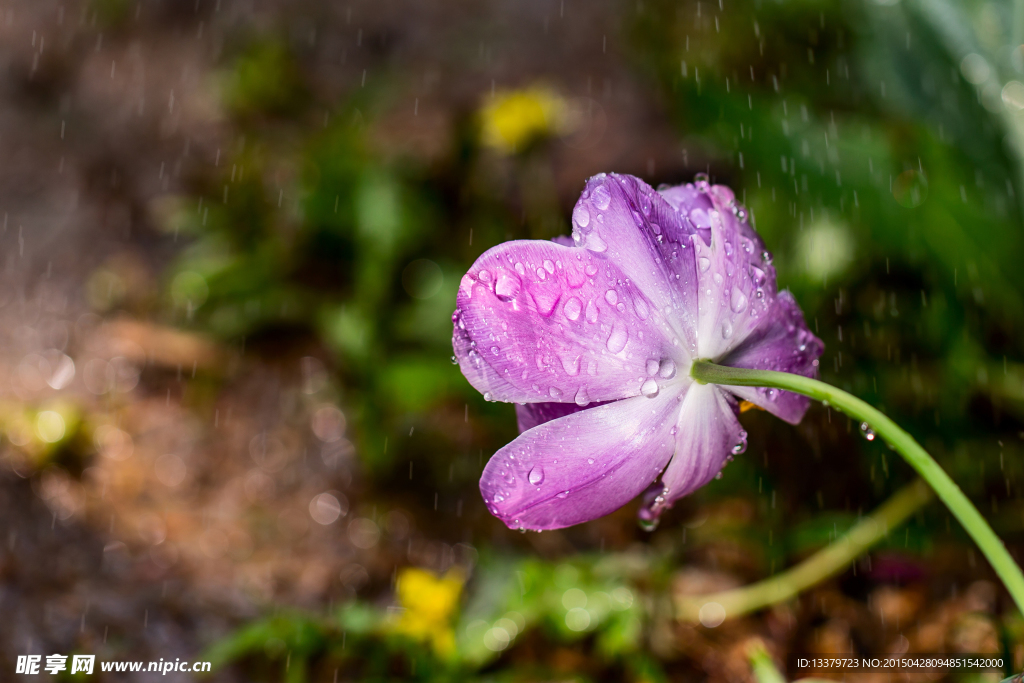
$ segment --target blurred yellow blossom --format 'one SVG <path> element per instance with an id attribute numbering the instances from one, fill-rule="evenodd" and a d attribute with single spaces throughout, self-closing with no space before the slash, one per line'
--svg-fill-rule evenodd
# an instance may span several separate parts
<path id="1" fill-rule="evenodd" d="M 536 140 L 565 132 L 569 118 L 567 102 L 557 93 L 546 86 L 533 86 L 528 88 L 496 94 L 481 110 L 483 143 L 505 153 L 519 152 Z"/>
<path id="2" fill-rule="evenodd" d="M 428 571 L 417 568 L 404 568 L 398 574 L 396 591 L 399 602 L 404 611 L 394 624 L 394 631 L 418 640 L 431 643 L 437 655 L 448 656 L 454 652 L 455 642 L 452 620 L 465 579 L 461 570 L 453 568 L 440 578 Z"/>

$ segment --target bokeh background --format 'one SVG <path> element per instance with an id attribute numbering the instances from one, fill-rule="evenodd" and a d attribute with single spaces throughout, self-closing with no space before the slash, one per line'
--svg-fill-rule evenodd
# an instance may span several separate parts
<path id="1" fill-rule="evenodd" d="M 939 458 L 1018 556 L 1024 548 L 1024 212 L 1024 8 L 1018 3 L 983 0 L 647 0 L 619 1 L 1 0 L 0 9 L 0 667 L 10 679 L 17 654 L 85 653 L 109 660 L 212 659 L 215 681 L 752 681 L 751 651 L 766 652 L 784 671 L 789 653 L 986 652 L 1024 668 L 1024 624 L 984 560 L 946 511 L 933 502 L 840 575 L 785 603 L 712 627 L 678 618 L 676 599 L 765 579 L 826 546 L 913 477 L 899 457 L 843 416 L 816 405 L 797 428 L 748 410 L 749 447 L 714 483 L 678 504 L 652 533 L 637 527 L 634 504 L 604 519 L 563 531 L 519 535 L 488 515 L 476 489 L 482 465 L 516 434 L 512 406 L 484 402 L 451 363 L 451 317 L 458 280 L 480 253 L 503 240 L 567 235 L 570 211 L 587 177 L 605 170 L 636 174 L 654 186 L 688 182 L 700 171 L 733 187 L 772 251 L 782 287 L 790 287 L 825 346 L 822 377 L 884 409 Z M 96 674 L 87 680 L 152 680 Z"/>

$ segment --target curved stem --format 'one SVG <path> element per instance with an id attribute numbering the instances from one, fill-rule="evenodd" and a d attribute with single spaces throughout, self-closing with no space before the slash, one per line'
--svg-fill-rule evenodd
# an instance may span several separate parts
<path id="1" fill-rule="evenodd" d="M 728 386 L 754 386 L 784 389 L 825 402 L 848 415 L 865 422 L 906 460 L 931 487 L 976 543 L 1006 587 L 1019 609 L 1024 613 L 1024 574 L 986 521 L 957 485 L 922 447 L 905 431 L 885 415 L 859 398 L 823 382 L 794 374 L 764 370 L 754 370 L 722 366 L 706 361 L 699 360 L 692 363 L 691 374 L 697 381 Z"/>
<path id="2" fill-rule="evenodd" d="M 730 619 L 792 598 L 821 581 L 841 571 L 932 499 L 932 490 L 920 478 L 895 494 L 876 511 L 856 524 L 847 534 L 792 568 L 773 577 L 744 587 L 701 596 L 677 596 L 675 600 L 679 619 L 698 621 L 701 608 L 708 603 L 718 603 Z"/>
<path id="3" fill-rule="evenodd" d="M 765 647 L 764 642 L 756 638 L 746 649 L 747 657 L 756 683 L 786 683 L 786 679 L 778 669 Z"/>

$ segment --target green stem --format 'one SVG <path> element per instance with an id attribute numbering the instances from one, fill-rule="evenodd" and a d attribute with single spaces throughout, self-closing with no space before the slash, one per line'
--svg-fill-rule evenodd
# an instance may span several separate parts
<path id="1" fill-rule="evenodd" d="M 840 411 L 865 423 L 905 459 L 931 487 L 976 543 L 1006 587 L 1019 609 L 1024 613 L 1024 575 L 1003 544 L 982 516 L 957 485 L 922 447 L 905 431 L 885 415 L 859 398 L 823 382 L 793 374 L 773 371 L 736 368 L 717 365 L 708 361 L 698 360 L 692 364 L 691 376 L 700 382 L 732 386 L 751 386 L 775 388 L 791 391 L 824 402 Z"/>
<path id="2" fill-rule="evenodd" d="M 744 587 L 701 596 L 676 596 L 676 605 L 679 618 L 697 622 L 702 606 L 715 602 L 723 608 L 728 618 L 733 618 L 792 598 L 823 580 L 841 571 L 932 499 L 932 492 L 922 480 L 918 479 L 898 492 L 871 515 L 857 523 L 847 534 L 794 567 L 771 578 Z"/>
<path id="3" fill-rule="evenodd" d="M 756 639 L 747 648 L 747 656 L 754 678 L 757 683 L 786 683 L 786 680 L 775 664 L 765 647 L 763 641 Z"/>

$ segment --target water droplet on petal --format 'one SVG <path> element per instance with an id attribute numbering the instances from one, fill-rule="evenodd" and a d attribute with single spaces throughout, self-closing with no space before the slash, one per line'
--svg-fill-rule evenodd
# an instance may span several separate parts
<path id="1" fill-rule="evenodd" d="M 574 398 L 575 403 L 579 406 L 584 406 L 588 405 L 590 401 L 588 393 L 585 387 L 581 387 L 577 392 Z"/>
<path id="2" fill-rule="evenodd" d="M 544 260 L 543 265 L 544 269 L 550 274 L 554 274 L 555 270 L 555 265 L 553 261 L 549 260 Z"/>
<path id="3" fill-rule="evenodd" d="M 478 274 L 478 279 L 482 282 L 486 283 L 492 281 L 492 275 L 489 270 L 483 269 Z"/>
<path id="4" fill-rule="evenodd" d="M 738 288 L 734 286 L 732 290 L 731 299 L 731 309 L 736 313 L 742 312 L 746 307 L 748 300 L 745 294 Z"/>
<path id="5" fill-rule="evenodd" d="M 457 365 L 460 363 L 459 362 L 458 358 L 454 355 L 452 355 L 450 360 L 453 365 Z"/>
<path id="6" fill-rule="evenodd" d="M 521 281 L 513 274 L 503 270 L 499 273 L 495 287 L 495 294 L 500 301 L 508 302 L 515 298 L 521 287 Z"/>
<path id="7" fill-rule="evenodd" d="M 639 527 L 646 532 L 652 532 L 657 529 L 660 519 L 659 517 L 647 518 L 639 517 L 637 522 Z"/>
<path id="8" fill-rule="evenodd" d="M 590 214 L 586 206 L 581 202 L 574 207 L 572 218 L 580 229 L 585 229 L 589 226 L 590 220 Z"/>
<path id="9" fill-rule="evenodd" d="M 571 297 L 565 304 L 563 308 L 563 313 L 569 320 L 574 321 L 578 319 L 582 310 L 582 303 L 578 297 Z"/>
<path id="10" fill-rule="evenodd" d="M 648 375 L 652 376 L 658 372 L 659 368 L 659 361 L 652 359 L 646 360 L 646 370 Z"/>
<path id="11" fill-rule="evenodd" d="M 589 300 L 587 304 L 586 311 L 586 318 L 589 323 L 593 324 L 597 322 L 598 318 L 599 311 L 596 305 L 593 300 Z"/>
<path id="12" fill-rule="evenodd" d="M 561 357 L 561 363 L 564 371 L 571 376 L 579 375 L 581 356 L 578 355 L 574 356 L 568 354 Z"/>
<path id="13" fill-rule="evenodd" d="M 588 263 L 585 267 L 585 271 L 586 275 L 591 277 L 595 275 L 598 271 L 598 267 L 592 263 Z"/>
<path id="14" fill-rule="evenodd" d="M 616 323 L 613 326 L 606 343 L 607 349 L 613 353 L 620 353 L 624 348 L 628 339 L 628 333 L 626 329 L 623 325 Z"/>
<path id="15" fill-rule="evenodd" d="M 677 371 L 675 362 L 670 359 L 666 359 L 661 362 L 658 375 L 665 379 L 670 379 L 674 377 Z"/>
<path id="16" fill-rule="evenodd" d="M 587 237 L 585 246 L 589 250 L 596 253 L 604 253 L 607 249 L 607 244 L 602 240 L 600 236 L 594 233 Z"/>
<path id="17" fill-rule="evenodd" d="M 601 184 L 594 189 L 592 193 L 592 200 L 595 206 L 600 210 L 604 210 L 608 208 L 611 200 L 611 195 L 608 189 L 605 185 Z"/>
<path id="18" fill-rule="evenodd" d="M 723 339 L 727 339 L 732 336 L 733 330 L 732 324 L 728 321 L 724 321 L 721 328 L 721 332 Z"/>
<path id="19" fill-rule="evenodd" d="M 546 271 L 542 268 L 537 268 L 536 270 L 536 274 L 539 280 L 545 280 L 547 275 Z"/>
<path id="20" fill-rule="evenodd" d="M 734 456 L 742 453 L 746 450 L 747 446 L 747 432 L 743 430 L 739 431 L 739 442 L 732 447 L 731 452 Z"/>
<path id="21" fill-rule="evenodd" d="M 633 302 L 636 313 L 641 320 L 645 320 L 649 317 L 650 309 L 644 300 L 638 296 Z"/>
<path id="22" fill-rule="evenodd" d="M 654 379 L 647 379 L 641 387 L 641 394 L 648 398 L 652 398 L 658 395 L 659 391 L 659 387 L 657 383 Z"/>
<path id="23" fill-rule="evenodd" d="M 569 491 L 565 490 L 557 494 L 556 497 L 560 499 L 565 499 L 569 495 Z"/>
<path id="24" fill-rule="evenodd" d="M 759 287 L 764 284 L 766 279 L 766 275 L 764 271 L 756 266 L 750 266 L 750 274 L 751 278 L 755 285 Z"/>
<path id="25" fill-rule="evenodd" d="M 545 317 L 549 317 L 554 311 L 561 296 L 561 292 L 557 289 L 545 288 L 547 289 L 534 288 L 530 290 L 530 295 L 534 302 L 538 312 Z"/>
<path id="26" fill-rule="evenodd" d="M 563 392 L 559 388 L 552 386 L 549 390 L 549 395 L 552 399 L 559 400 L 563 396 Z"/>
<path id="27" fill-rule="evenodd" d="M 544 471 L 540 466 L 536 466 L 531 469 L 528 475 L 528 479 L 531 485 L 538 486 L 543 482 L 544 478 Z"/>
<path id="28" fill-rule="evenodd" d="M 605 294 L 605 300 L 611 305 L 616 305 L 618 298 L 617 292 L 613 289 L 608 289 Z"/>
<path id="29" fill-rule="evenodd" d="M 652 531 L 658 526 L 660 515 L 667 506 L 666 500 L 667 490 L 663 484 L 659 482 L 655 482 L 642 494 L 642 503 L 638 513 L 638 523 L 640 527 L 646 531 Z"/>
<path id="30" fill-rule="evenodd" d="M 525 268 L 521 262 L 517 262 L 514 267 L 517 273 L 521 276 L 525 276 Z"/>
<path id="31" fill-rule="evenodd" d="M 710 266 L 710 260 L 705 257 L 700 257 L 698 261 L 699 268 L 702 273 L 707 272 Z"/>

